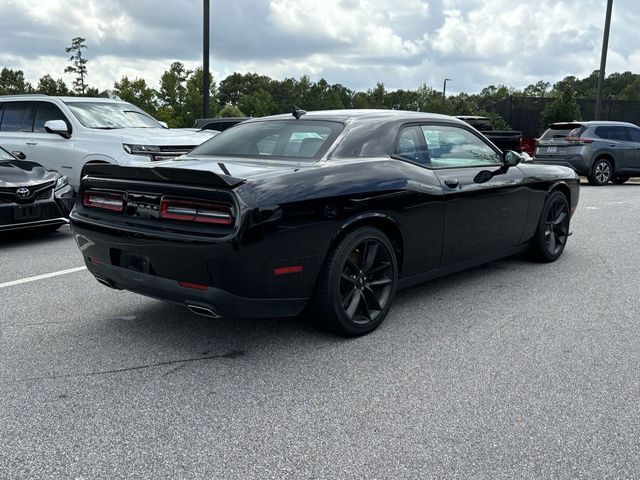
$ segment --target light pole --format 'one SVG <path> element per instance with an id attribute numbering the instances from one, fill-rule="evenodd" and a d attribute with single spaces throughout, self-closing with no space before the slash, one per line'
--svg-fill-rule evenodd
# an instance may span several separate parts
<path id="1" fill-rule="evenodd" d="M 443 113 L 446 113 L 446 86 L 448 81 L 452 81 L 451 79 L 447 78 L 444 79 L 443 92 L 443 100 L 442 109 Z"/>
<path id="2" fill-rule="evenodd" d="M 604 31 L 600 66 L 597 89 L 597 94 L 594 118 L 596 120 L 600 120 L 601 112 L 602 92 L 604 80 L 609 35 L 611 19 L 612 5 L 613 0 L 608 0 L 606 14 Z"/>
<path id="3" fill-rule="evenodd" d="M 203 0 L 203 88 L 203 118 L 209 118 L 209 98 L 210 94 L 209 89 L 210 82 L 209 77 L 209 53 L 210 43 L 209 39 L 210 35 L 210 0 Z"/>

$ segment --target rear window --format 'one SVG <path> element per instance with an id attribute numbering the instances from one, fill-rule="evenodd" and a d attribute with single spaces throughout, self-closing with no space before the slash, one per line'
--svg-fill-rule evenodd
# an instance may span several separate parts
<path id="1" fill-rule="evenodd" d="M 0 127 L 0 131 L 21 132 L 33 132 L 34 114 L 34 102 L 7 102 L 4 106 Z"/>
<path id="2" fill-rule="evenodd" d="M 580 137 L 581 135 L 586 129 L 583 125 L 577 124 L 563 124 L 559 125 L 551 125 L 543 134 L 540 138 L 540 140 L 547 140 L 560 139 L 568 136 L 575 137 Z"/>
<path id="3" fill-rule="evenodd" d="M 207 155 L 236 156 L 264 158 L 273 157 L 310 161 L 320 158 L 329 148 L 343 128 L 342 123 L 326 121 L 296 120 L 285 120 L 281 121 L 262 121 L 239 124 L 227 130 L 212 138 L 193 150 L 190 155 Z"/>

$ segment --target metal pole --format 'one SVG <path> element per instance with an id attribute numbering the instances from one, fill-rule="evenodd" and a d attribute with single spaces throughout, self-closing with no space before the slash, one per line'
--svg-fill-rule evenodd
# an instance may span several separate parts
<path id="1" fill-rule="evenodd" d="M 600 121 L 601 111 L 602 93 L 605 74 L 607 52 L 611 19 L 612 5 L 613 0 L 607 0 L 607 6 L 605 24 L 602 48 L 601 61 L 598 80 L 597 90 L 597 94 L 594 119 Z"/>
<path id="2" fill-rule="evenodd" d="M 209 118 L 209 98 L 210 94 L 209 65 L 210 31 L 210 0 L 204 0 L 203 11 L 203 84 L 202 88 L 203 94 L 203 118 Z"/>
<path id="3" fill-rule="evenodd" d="M 443 107 L 442 109 L 443 113 L 446 113 L 446 87 L 447 81 L 451 81 L 451 79 L 447 78 L 444 79 L 443 92 Z"/>

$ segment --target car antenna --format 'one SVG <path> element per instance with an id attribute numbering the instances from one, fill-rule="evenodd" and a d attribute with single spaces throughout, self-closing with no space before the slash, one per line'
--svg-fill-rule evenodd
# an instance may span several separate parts
<path id="1" fill-rule="evenodd" d="M 297 120 L 303 115 L 304 115 L 308 112 L 305 110 L 301 109 L 298 107 L 294 105 L 292 114 L 296 119 Z"/>

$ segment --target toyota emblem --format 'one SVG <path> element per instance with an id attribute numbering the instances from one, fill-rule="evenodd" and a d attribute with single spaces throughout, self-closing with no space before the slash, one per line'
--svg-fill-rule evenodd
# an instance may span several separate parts
<path id="1" fill-rule="evenodd" d="M 26 198 L 30 195 L 30 191 L 28 188 L 22 187 L 20 189 L 19 187 L 16 191 L 17 196 L 21 198 Z"/>

